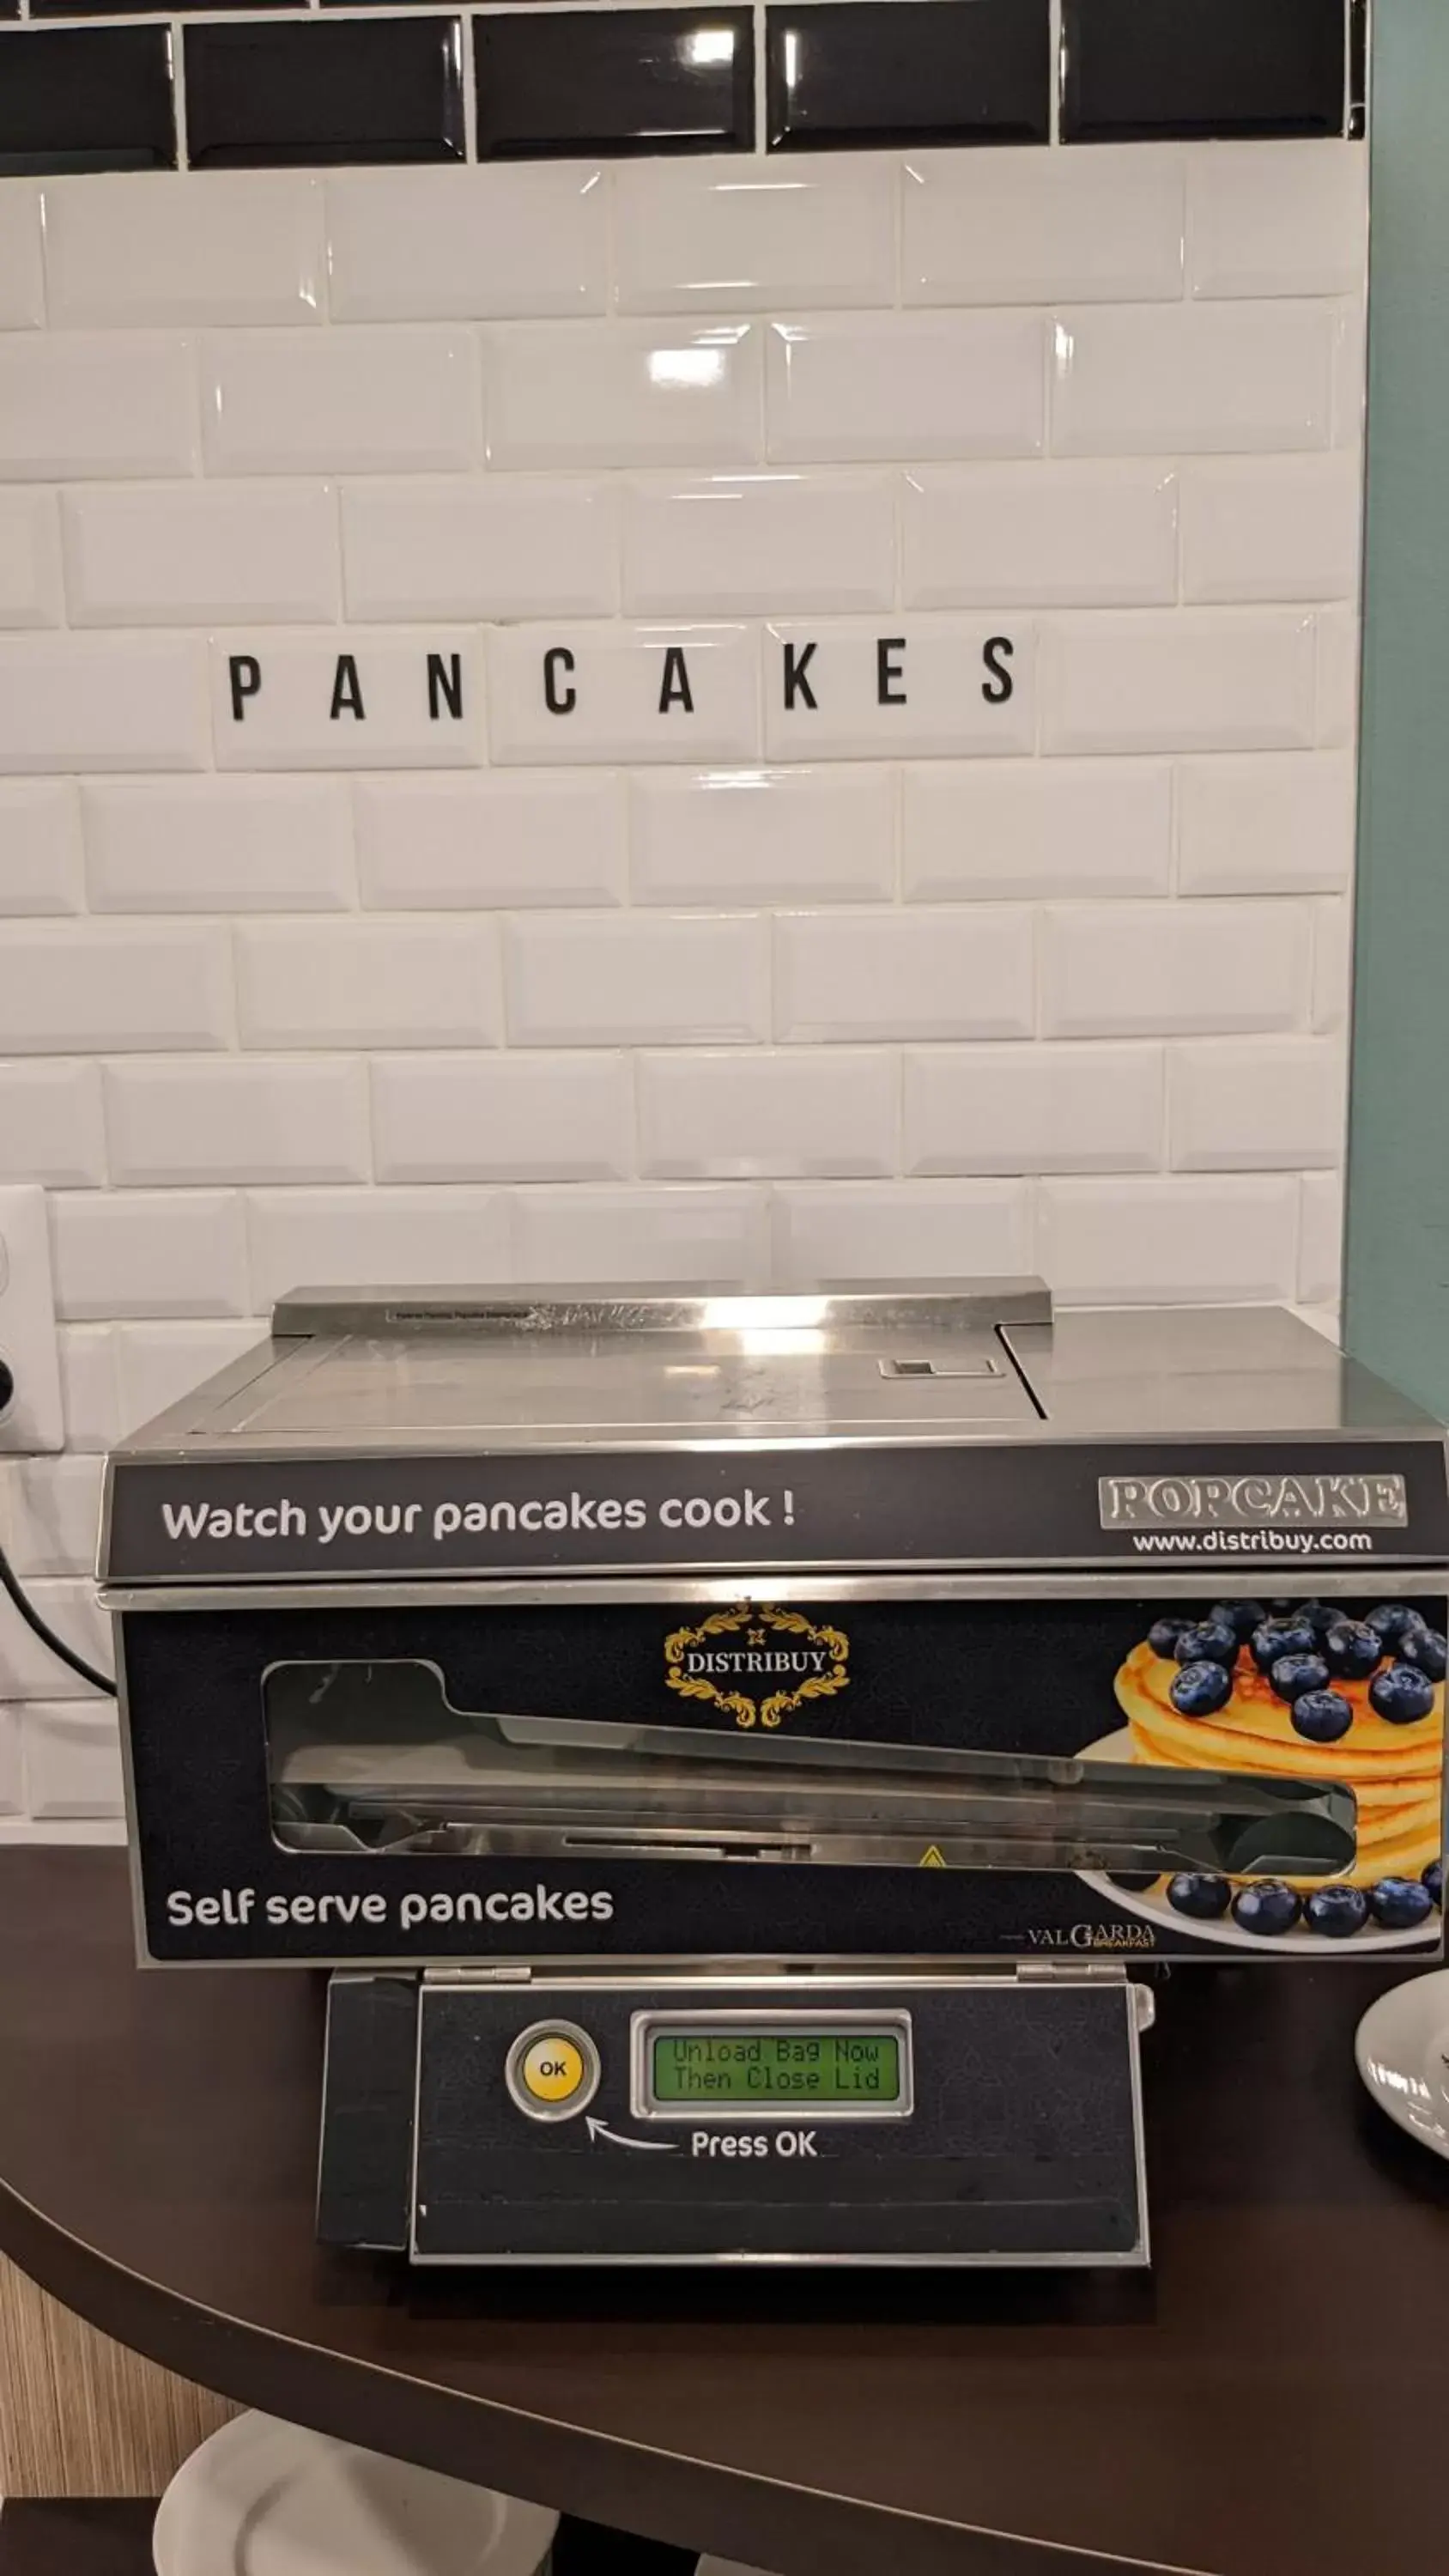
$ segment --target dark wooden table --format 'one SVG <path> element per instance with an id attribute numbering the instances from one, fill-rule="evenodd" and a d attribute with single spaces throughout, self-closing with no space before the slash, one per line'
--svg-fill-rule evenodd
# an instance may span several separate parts
<path id="1" fill-rule="evenodd" d="M 1390 1978 L 1354 1964 L 1186 1972 L 1163 1984 L 1146 2062 L 1157 2267 L 1152 2275 L 464 2276 L 458 2281 L 317 2251 L 310 2232 L 323 1999 L 320 1980 L 286 1971 L 133 1971 L 123 1856 L 22 1850 L 0 1856 L 0 2246 L 40 2282 L 109 2333 L 240 2401 L 665 2542 L 718 2550 L 790 2576 L 1050 2576 L 1132 2566 L 1230 2576 L 1361 2576 L 1445 2566 L 1449 2171 L 1387 2124 L 1359 2092 L 1350 2051 L 1356 2017 Z"/>

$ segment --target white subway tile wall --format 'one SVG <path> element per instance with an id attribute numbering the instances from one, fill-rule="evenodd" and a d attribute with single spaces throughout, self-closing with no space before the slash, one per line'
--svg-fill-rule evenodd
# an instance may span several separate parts
<path id="1" fill-rule="evenodd" d="M 58 625 L 61 618 L 57 505 L 53 493 L 22 488 L 0 493 L 0 628 L 27 628 Z"/>
<path id="2" fill-rule="evenodd" d="M 1065 1301 L 1288 1298 L 1330 1312 L 1338 1293 L 1354 809 L 1366 235 L 1364 151 L 1351 143 L 1209 144 L 0 181 L 0 1176 L 50 1191 L 68 1454 L 0 1469 L 0 1533 L 54 1623 L 102 1662 L 108 1643 L 87 1583 L 105 1447 L 260 1338 L 271 1299 L 302 1280 L 815 1282 L 1043 1269 Z M 114 1719 L 0 1607 L 0 1836 L 114 1832 L 120 1792 Z"/>
<path id="3" fill-rule="evenodd" d="M 46 320 L 46 295 L 42 257 L 41 201 L 39 188 L 17 183 L 0 191 L 0 329 L 17 330 L 41 327 Z"/>

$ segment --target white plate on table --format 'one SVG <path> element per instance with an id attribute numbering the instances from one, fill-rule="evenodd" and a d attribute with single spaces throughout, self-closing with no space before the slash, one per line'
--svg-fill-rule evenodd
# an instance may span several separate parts
<path id="1" fill-rule="evenodd" d="M 543 2576 L 559 2518 L 553 2511 L 249 2411 L 226 2424 L 186 2459 L 160 2501 L 152 2537 L 157 2576 Z"/>
<path id="2" fill-rule="evenodd" d="M 1358 2026 L 1354 2049 L 1360 2077 L 1380 2107 L 1400 2126 L 1443 2157 L 1449 2156 L 1449 1972 L 1438 1971 L 1393 1987 L 1370 2007 Z"/>

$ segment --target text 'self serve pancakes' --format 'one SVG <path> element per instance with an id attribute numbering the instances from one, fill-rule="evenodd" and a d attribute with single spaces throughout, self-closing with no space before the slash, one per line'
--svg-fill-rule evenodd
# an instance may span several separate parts
<path id="1" fill-rule="evenodd" d="M 1396 1900 L 1391 1891 L 1404 1882 L 1434 1881 L 1441 1853 L 1446 1648 L 1443 1636 L 1404 1604 L 1387 1604 L 1362 1618 L 1318 1602 L 1267 1611 L 1261 1603 L 1229 1602 L 1193 1619 L 1163 1619 L 1128 1656 L 1116 1679 L 1116 1695 L 1129 1720 L 1134 1759 L 1147 1765 L 1284 1775 L 1344 1783 L 1357 1799 L 1359 1846 L 1356 1864 L 1338 1883 L 1369 1892 L 1373 1916 L 1383 1924 L 1420 1894 L 1414 1886 Z M 1347 1903 L 1336 1928 L 1352 1928 L 1353 1908 Z M 1295 1882 L 1307 1894 L 1323 1882 Z"/>

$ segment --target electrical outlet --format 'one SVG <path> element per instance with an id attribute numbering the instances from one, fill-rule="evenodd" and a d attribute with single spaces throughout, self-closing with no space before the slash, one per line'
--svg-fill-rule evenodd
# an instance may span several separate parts
<path id="1" fill-rule="evenodd" d="M 64 1426 L 45 1192 L 38 1186 L 0 1187 L 0 1454 L 30 1454 L 58 1451 L 64 1447 Z"/>

